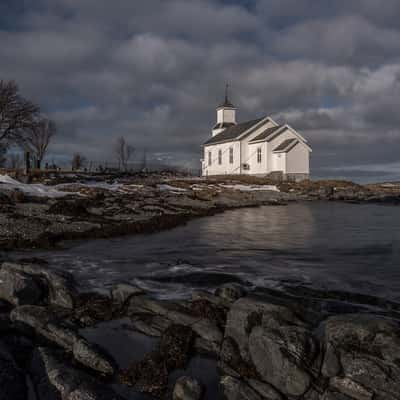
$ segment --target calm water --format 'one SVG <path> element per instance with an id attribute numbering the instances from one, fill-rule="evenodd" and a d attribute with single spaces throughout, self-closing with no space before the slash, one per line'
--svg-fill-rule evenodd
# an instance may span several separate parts
<path id="1" fill-rule="evenodd" d="M 302 284 L 317 288 L 339 289 L 374 295 L 400 301 L 400 208 L 395 206 L 369 205 L 357 205 L 338 203 L 298 203 L 287 206 L 264 207 L 237 210 L 193 221 L 184 226 L 156 234 L 125 237 L 108 240 L 97 240 L 68 244 L 69 248 L 35 253 L 48 259 L 54 267 L 72 271 L 84 284 L 101 287 L 122 281 L 132 282 L 152 291 L 160 297 L 178 297 L 187 296 L 192 288 L 212 288 L 227 280 L 239 279 L 257 286 L 280 287 L 284 284 Z"/>

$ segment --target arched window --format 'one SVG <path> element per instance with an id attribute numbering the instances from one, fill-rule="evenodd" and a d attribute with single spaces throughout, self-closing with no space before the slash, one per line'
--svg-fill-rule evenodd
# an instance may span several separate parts
<path id="1" fill-rule="evenodd" d="M 222 150 L 219 150 L 218 153 L 218 164 L 221 165 L 222 163 Z"/>
<path id="2" fill-rule="evenodd" d="M 233 147 L 229 148 L 229 160 L 230 164 L 233 164 L 234 161 L 233 156 Z"/>

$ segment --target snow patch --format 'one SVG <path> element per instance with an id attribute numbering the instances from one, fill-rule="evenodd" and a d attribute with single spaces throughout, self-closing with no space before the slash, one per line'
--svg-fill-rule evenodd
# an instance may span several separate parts
<path id="1" fill-rule="evenodd" d="M 0 175 L 0 189 L 13 190 L 18 190 L 24 193 L 32 196 L 41 197 L 55 198 L 64 197 L 72 194 L 69 192 L 65 192 L 61 191 L 54 187 L 41 184 L 25 184 L 18 181 L 14 179 L 7 175 Z"/>
<path id="2" fill-rule="evenodd" d="M 220 184 L 221 187 L 228 189 L 237 190 L 245 192 L 254 191 L 274 191 L 279 192 L 279 189 L 274 185 L 252 185 L 234 184 L 230 185 L 226 184 Z"/>
<path id="3" fill-rule="evenodd" d="M 181 188 L 177 187 L 166 184 L 158 184 L 157 186 L 159 190 L 164 191 L 180 192 L 181 193 L 185 192 L 188 190 Z"/>

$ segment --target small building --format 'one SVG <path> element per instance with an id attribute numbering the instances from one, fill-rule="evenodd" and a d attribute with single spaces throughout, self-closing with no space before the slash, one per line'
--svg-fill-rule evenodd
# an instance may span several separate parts
<path id="1" fill-rule="evenodd" d="M 217 122 L 212 130 L 212 136 L 203 144 L 204 154 L 202 162 L 202 176 L 245 174 L 249 175 L 270 176 L 279 179 L 300 181 L 308 178 L 310 173 L 309 160 L 312 150 L 303 136 L 287 124 L 280 125 L 268 116 L 240 123 L 236 123 L 236 107 L 229 101 L 227 93 L 224 103 L 217 107 Z"/>

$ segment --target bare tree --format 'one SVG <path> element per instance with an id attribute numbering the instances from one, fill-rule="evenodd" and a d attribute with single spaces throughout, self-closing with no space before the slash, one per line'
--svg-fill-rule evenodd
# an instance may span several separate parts
<path id="1" fill-rule="evenodd" d="M 25 129 L 30 128 L 34 122 L 35 118 L 39 111 L 39 108 L 31 102 L 25 99 L 19 95 L 19 89 L 17 85 L 14 81 L 8 81 L 0 80 L 0 142 L 4 140 L 11 141 L 18 140 Z"/>
<path id="2" fill-rule="evenodd" d="M 79 153 L 77 152 L 75 153 L 74 154 L 72 160 L 72 170 L 79 170 L 83 167 L 86 162 L 86 158 Z"/>
<path id="3" fill-rule="evenodd" d="M 54 122 L 46 118 L 40 118 L 30 127 L 26 130 L 21 139 L 23 148 L 31 153 L 35 161 L 35 167 L 40 169 L 42 161 L 46 153 L 51 140 L 56 133 L 56 126 Z"/>
<path id="4" fill-rule="evenodd" d="M 14 152 L 9 155 L 9 164 L 11 169 L 17 169 L 21 168 L 22 164 L 23 164 L 23 160 L 20 153 L 19 153 Z"/>
<path id="5" fill-rule="evenodd" d="M 115 147 L 115 152 L 117 156 L 120 167 L 122 167 L 125 172 L 128 170 L 128 163 L 130 159 L 133 155 L 135 150 L 133 146 L 127 143 L 124 137 L 122 136 L 116 140 Z"/>

